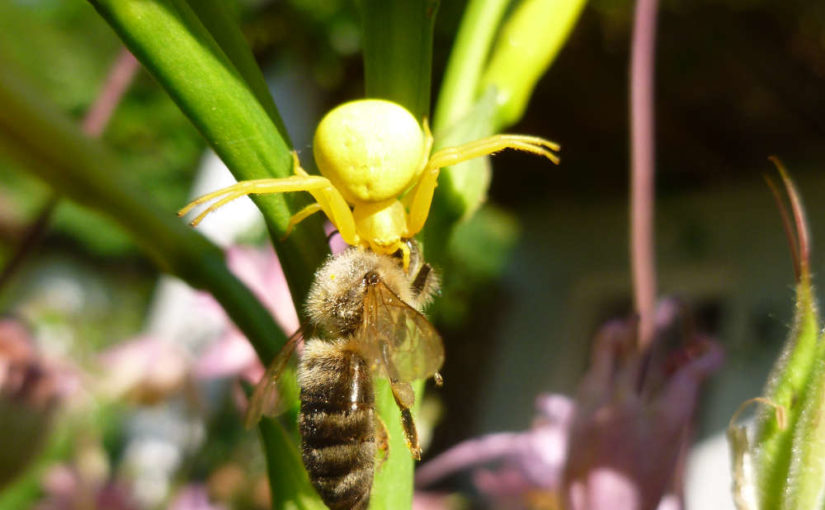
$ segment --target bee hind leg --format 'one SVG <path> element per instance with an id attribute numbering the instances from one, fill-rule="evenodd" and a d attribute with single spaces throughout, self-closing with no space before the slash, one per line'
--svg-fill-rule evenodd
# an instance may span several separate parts
<path id="1" fill-rule="evenodd" d="M 407 445 L 413 458 L 416 460 L 421 460 L 421 449 L 416 427 L 410 409 L 414 403 L 414 394 L 411 385 L 408 383 L 391 381 L 391 387 L 394 399 L 401 412 L 401 422 L 404 432 Z"/>

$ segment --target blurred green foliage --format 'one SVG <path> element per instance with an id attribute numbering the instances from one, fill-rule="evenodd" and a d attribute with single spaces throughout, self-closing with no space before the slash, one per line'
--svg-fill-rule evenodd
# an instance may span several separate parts
<path id="1" fill-rule="evenodd" d="M 19 70 L 44 92 L 48 98 L 80 121 L 96 97 L 121 46 L 120 42 L 87 2 L 76 0 L 53 2 L 44 0 L 32 2 L 0 2 L 0 61 Z M 194 171 L 205 145 L 195 130 L 165 93 L 143 72 L 137 78 L 115 113 L 104 135 L 105 142 L 116 151 L 122 164 L 130 173 L 138 175 L 147 190 L 163 205 L 173 210 L 186 200 Z M 123 256 L 136 254 L 134 243 L 120 230 L 109 221 L 65 200 L 57 209 L 51 225 L 52 232 L 80 245 L 82 250 L 97 256 Z M 18 228 L 32 220 L 49 195 L 45 186 L 24 173 L 15 171 L 13 163 L 0 159 L 0 198 L 8 201 L 7 208 L 15 212 L 14 222 Z"/>

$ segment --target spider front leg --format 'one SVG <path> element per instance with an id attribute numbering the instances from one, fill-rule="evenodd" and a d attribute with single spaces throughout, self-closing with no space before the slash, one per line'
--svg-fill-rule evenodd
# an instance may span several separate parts
<path id="1" fill-rule="evenodd" d="M 341 194 L 325 177 L 307 174 L 301 167 L 295 152 L 293 152 L 294 169 L 295 175 L 283 178 L 271 178 L 242 181 L 230 186 L 202 196 L 193 201 L 179 211 L 177 216 L 183 216 L 199 205 L 215 201 L 189 223 L 195 227 L 210 213 L 238 198 L 252 194 L 269 194 L 304 191 L 310 193 L 317 203 L 303 208 L 291 217 L 286 232 L 286 236 L 301 221 L 318 211 L 322 210 L 336 227 L 344 240 L 351 245 L 358 244 L 360 239 L 356 231 L 355 222 L 349 206 Z"/>
<path id="2" fill-rule="evenodd" d="M 422 229 L 428 216 L 440 169 L 483 156 L 487 156 L 506 149 L 512 149 L 530 153 L 547 158 L 557 165 L 560 161 L 558 156 L 553 152 L 560 150 L 560 145 L 540 137 L 521 135 L 499 134 L 454 147 L 450 147 L 439 150 L 431 156 L 420 176 L 419 181 L 412 192 L 412 196 L 409 202 L 409 219 L 408 224 L 410 235 L 414 235 Z"/>

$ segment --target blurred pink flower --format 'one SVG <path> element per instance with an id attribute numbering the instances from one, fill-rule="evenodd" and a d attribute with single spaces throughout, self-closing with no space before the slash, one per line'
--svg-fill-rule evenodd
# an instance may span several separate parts
<path id="1" fill-rule="evenodd" d="M 453 507 L 450 500 L 454 499 L 449 493 L 429 492 L 418 490 L 414 494 L 412 505 L 412 510 L 447 510 Z"/>
<path id="2" fill-rule="evenodd" d="M 0 319 L 0 435 L 3 439 L 0 451 L 0 489 L 14 479 L 37 454 L 49 435 L 51 417 L 61 397 L 71 393 L 73 386 L 72 377 L 57 366 L 44 360 L 41 356 L 27 328 L 21 323 L 13 319 Z"/>
<path id="3" fill-rule="evenodd" d="M 46 410 L 54 406 L 59 396 L 58 379 L 53 367 L 42 359 L 36 348 L 29 332 L 23 324 L 13 319 L 1 319 L 0 324 L 0 397 L 41 410 Z"/>
<path id="4" fill-rule="evenodd" d="M 230 270 L 251 289 L 256 296 L 273 314 L 276 321 L 287 334 L 297 331 L 299 324 L 297 313 L 294 307 L 284 274 L 277 256 L 269 244 L 262 248 L 232 247 L 227 250 L 227 260 Z M 257 382 L 263 374 L 264 370 L 254 350 L 245 337 L 229 319 L 221 307 L 211 296 L 204 294 L 209 312 L 222 315 L 225 325 L 224 334 L 206 350 L 196 363 L 194 369 L 195 376 L 204 379 L 230 376 L 239 374 L 248 380 Z"/>
<path id="5" fill-rule="evenodd" d="M 416 474 L 416 487 L 425 487 L 457 471 L 475 467 L 474 482 L 479 491 L 502 508 L 593 510 L 678 510 L 682 507 L 680 465 L 689 440 L 690 423 L 695 409 L 700 385 L 722 362 L 721 348 L 709 339 L 695 333 L 682 306 L 672 300 L 664 300 L 657 310 L 656 335 L 649 351 L 638 352 L 636 319 L 608 323 L 596 337 L 590 368 L 584 377 L 575 401 L 559 395 L 542 396 L 537 399 L 538 417 L 527 432 L 493 434 L 459 444 L 421 466 Z M 492 461 L 498 463 L 494 470 L 477 468 Z"/>
<path id="6" fill-rule="evenodd" d="M 575 410 L 575 403 L 563 395 L 541 395 L 536 400 L 538 415 L 529 431 L 516 433 L 496 433 L 463 442 L 424 464 L 416 472 L 416 487 L 426 487 L 451 474 L 472 467 L 478 468 L 473 473 L 473 480 L 478 490 L 504 508 L 527 508 L 525 501 L 541 499 L 546 495 L 556 494 L 560 490 L 567 448 L 569 429 Z M 494 470 L 476 467 L 492 462 L 498 463 Z"/>
<path id="7" fill-rule="evenodd" d="M 153 405 L 181 389 L 187 381 L 189 364 L 186 354 L 182 349 L 171 342 L 149 336 L 142 336 L 120 343 L 102 352 L 98 358 L 106 371 L 100 381 L 100 390 L 110 398 L 115 399 L 124 397 L 136 403 L 144 405 Z"/>
<path id="8" fill-rule="evenodd" d="M 173 339 L 142 335 L 116 345 L 102 353 L 99 358 L 105 371 L 100 389 L 111 398 L 125 397 L 140 404 L 154 404 L 187 386 L 193 377 L 199 379 L 212 379 L 240 375 L 250 381 L 258 382 L 264 370 L 249 342 L 231 321 L 217 302 L 208 293 L 199 293 L 194 305 L 194 310 L 186 309 L 195 317 L 208 317 L 210 326 L 215 324 L 220 332 L 219 338 L 208 346 L 198 358 L 193 360 L 191 355 Z M 226 253 L 229 269 L 249 287 L 259 300 L 272 312 L 279 325 L 286 331 L 292 332 L 298 329 L 298 320 L 280 264 L 272 248 L 268 245 L 262 248 L 232 247 Z"/>
<path id="9" fill-rule="evenodd" d="M 180 490 L 166 510 L 227 510 L 224 505 L 213 503 L 210 500 L 206 486 L 201 484 L 192 484 L 184 487 Z"/>
<path id="10" fill-rule="evenodd" d="M 63 464 L 57 464 L 48 471 L 43 482 L 45 497 L 35 506 L 33 510 L 140 510 L 139 506 L 132 497 L 130 489 L 121 481 L 113 480 L 106 480 L 103 473 L 89 473 L 77 467 Z"/>

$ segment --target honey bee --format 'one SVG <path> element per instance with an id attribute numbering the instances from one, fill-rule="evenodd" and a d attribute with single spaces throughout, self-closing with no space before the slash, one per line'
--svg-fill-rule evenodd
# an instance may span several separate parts
<path id="1" fill-rule="evenodd" d="M 373 376 L 387 377 L 396 403 L 399 408 L 407 446 L 415 459 L 420 460 L 420 446 L 411 411 L 415 398 L 410 381 L 432 377 L 440 384 L 439 370 L 444 360 L 443 343 L 437 331 L 421 312 L 438 288 L 438 279 L 430 265 L 423 262 L 414 241 L 408 241 L 410 263 L 405 271 L 402 256 L 390 256 L 355 247 L 329 259 L 317 272 L 307 300 L 306 310 L 317 335 L 306 341 L 297 372 L 301 401 L 298 425 L 302 440 L 302 458 L 312 484 L 330 509 L 362 509 L 368 506 L 379 443 L 387 433 L 374 410 Z M 277 382 L 297 343 L 296 334 L 285 346 L 270 366 L 252 396 L 246 425 L 252 425 L 276 406 Z"/>

